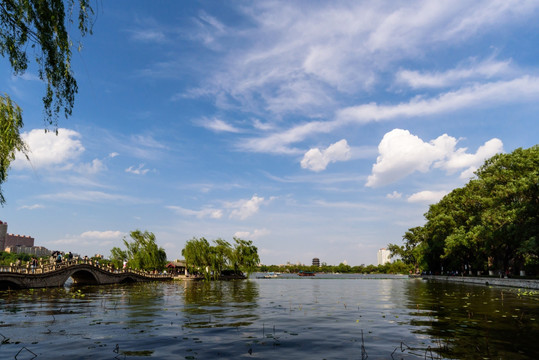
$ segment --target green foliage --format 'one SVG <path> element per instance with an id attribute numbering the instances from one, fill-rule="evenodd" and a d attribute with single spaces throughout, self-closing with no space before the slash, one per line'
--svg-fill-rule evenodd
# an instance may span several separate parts
<path id="1" fill-rule="evenodd" d="M 130 233 L 130 237 L 134 240 L 130 243 L 125 237 L 123 240 L 126 250 L 122 250 L 115 246 L 111 251 L 110 261 L 117 267 L 121 268 L 125 259 L 129 267 L 134 269 L 138 269 L 148 271 L 157 270 L 161 270 L 165 267 L 167 260 L 166 251 L 162 248 L 157 246 L 154 233 L 146 231 L 142 232 L 139 230 L 135 230 Z"/>
<path id="2" fill-rule="evenodd" d="M 232 255 L 231 259 L 234 270 L 243 272 L 247 276 L 248 276 L 255 271 L 260 261 L 257 250 L 257 247 L 254 246 L 250 240 L 244 240 L 234 237 L 234 241 L 235 243 L 234 248 L 231 253 Z"/>
<path id="3" fill-rule="evenodd" d="M 68 32 L 74 11 L 78 10 L 78 28 L 82 37 L 91 32 L 91 20 L 93 16 L 93 11 L 88 0 L 30 0 L 21 1 L 13 0 L 5 0 L 0 3 L 0 54 L 4 57 L 8 57 L 14 74 L 21 75 L 28 69 L 28 51 L 30 46 L 35 57 L 34 59 L 38 66 L 38 76 L 46 85 L 46 90 L 43 98 L 45 119 L 48 124 L 56 126 L 58 115 L 63 108 L 66 118 L 71 114 L 75 95 L 78 89 L 71 67 L 71 48 L 73 44 Z M 82 47 L 79 41 L 78 48 Z"/>
<path id="4" fill-rule="evenodd" d="M 20 130 L 23 126 L 22 111 L 5 93 L 4 97 L 0 95 L 0 205 L 4 205 L 5 201 L 1 186 L 7 179 L 7 173 L 11 163 L 15 158 L 16 152 L 19 151 L 27 156 L 28 149 L 20 136 Z"/>
<path id="5" fill-rule="evenodd" d="M 63 110 L 65 117 L 71 115 L 75 97 L 78 90 L 76 81 L 71 70 L 71 48 L 73 44 L 68 32 L 75 10 L 78 10 L 78 28 L 82 37 L 91 32 L 93 12 L 88 0 L 1 0 L 0 5 L 0 56 L 8 58 L 14 75 L 21 75 L 26 72 L 30 61 L 28 55 L 30 48 L 37 66 L 38 76 L 46 85 L 45 94 L 43 98 L 45 123 L 57 129 L 58 114 Z M 26 148 L 19 134 L 23 126 L 21 109 L 6 94 L 0 98 L 0 185 L 7 179 L 7 172 L 16 152 L 20 151 L 26 155 Z M 4 204 L 5 200 L 0 186 L 0 205 Z"/>
<path id="6" fill-rule="evenodd" d="M 504 272 L 509 271 L 516 274 L 525 267 L 536 262 L 539 256 L 539 145 L 526 149 L 517 149 L 510 154 L 498 154 L 487 160 L 476 173 L 477 178 L 470 181 L 462 188 L 455 189 L 436 204 L 431 205 L 425 216 L 427 221 L 424 226 L 411 229 L 403 236 L 404 246 L 390 244 L 391 253 L 401 256 L 404 262 L 421 264 L 424 269 L 432 272 L 473 270 L 478 271 L 495 270 Z"/>
<path id="7" fill-rule="evenodd" d="M 227 241 L 219 239 L 213 241 L 213 246 L 204 238 L 194 238 L 186 242 L 182 255 L 186 262 L 187 270 L 191 273 L 202 273 L 207 280 L 214 279 L 218 279 L 224 269 L 232 268 L 236 274 L 242 272 L 248 275 L 256 270 L 259 260 L 257 249 L 250 241 L 234 238 L 234 247 Z"/>
<path id="8" fill-rule="evenodd" d="M 0 265 L 7 266 L 11 264 L 16 262 L 17 260 L 21 260 L 21 264 L 30 261 L 32 258 L 32 256 L 28 254 L 20 254 L 10 253 L 2 251 L 0 251 Z"/>
<path id="9" fill-rule="evenodd" d="M 110 260 L 113 265 L 118 269 L 123 267 L 123 262 L 128 260 L 127 259 L 127 255 L 126 251 L 122 250 L 118 247 L 113 247 L 111 250 Z"/>

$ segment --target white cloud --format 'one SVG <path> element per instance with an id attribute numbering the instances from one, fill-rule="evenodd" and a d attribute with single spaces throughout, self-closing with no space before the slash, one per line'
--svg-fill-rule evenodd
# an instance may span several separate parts
<path id="1" fill-rule="evenodd" d="M 188 216 L 193 216 L 199 218 L 204 218 L 219 219 L 223 217 L 223 211 L 220 209 L 210 208 L 206 208 L 199 210 L 194 210 L 183 208 L 179 206 L 166 206 L 166 208 L 172 210 L 178 214 Z"/>
<path id="2" fill-rule="evenodd" d="M 81 234 L 80 237 L 82 238 L 103 239 L 115 239 L 120 238 L 126 235 L 126 234 L 120 231 L 115 231 L 110 230 L 106 231 L 87 231 Z"/>
<path id="3" fill-rule="evenodd" d="M 485 160 L 495 155 L 495 154 L 504 152 L 502 140 L 495 138 L 486 142 L 484 145 L 480 146 L 475 154 L 466 153 L 467 148 L 460 148 L 448 155 L 448 159 L 435 165 L 446 170 L 451 174 L 466 167 L 467 169 L 460 178 L 470 178 L 470 169 L 472 174 L 479 166 L 483 164 Z"/>
<path id="4" fill-rule="evenodd" d="M 231 218 L 235 218 L 243 220 L 257 213 L 259 210 L 260 205 L 264 202 L 264 198 L 253 195 L 252 199 L 243 199 L 233 203 L 226 204 L 226 207 L 232 210 L 229 216 Z"/>
<path id="5" fill-rule="evenodd" d="M 267 229 L 263 228 L 264 229 L 256 229 L 251 232 L 247 231 L 239 231 L 234 234 L 234 237 L 237 237 L 241 239 L 252 240 L 256 240 L 267 235 L 271 233 L 272 232 Z"/>
<path id="6" fill-rule="evenodd" d="M 131 166 L 129 168 L 125 169 L 125 172 L 134 174 L 139 175 L 144 175 L 146 174 L 151 170 L 143 167 L 146 165 L 142 163 L 137 167 Z"/>
<path id="7" fill-rule="evenodd" d="M 44 208 L 46 206 L 39 204 L 34 204 L 32 205 L 24 205 L 18 208 L 19 210 L 23 209 L 32 210 Z"/>
<path id="8" fill-rule="evenodd" d="M 391 199 L 400 199 L 402 197 L 402 193 L 396 192 L 398 191 L 393 191 L 392 193 L 388 193 L 386 196 L 386 198 Z"/>
<path id="9" fill-rule="evenodd" d="M 14 169 L 30 168 L 28 167 L 41 168 L 55 166 L 71 166 L 70 162 L 78 158 L 85 150 L 80 140 L 81 136 L 78 132 L 68 129 L 60 128 L 57 135 L 53 132 L 46 132 L 42 129 L 36 129 L 21 134 L 21 137 L 28 147 L 29 151 L 30 164 L 22 154 L 18 153 L 16 159 L 13 163 Z"/>
<path id="10" fill-rule="evenodd" d="M 308 169 L 316 172 L 325 170 L 328 164 L 332 162 L 343 161 L 349 160 L 351 156 L 350 152 L 350 148 L 346 140 L 343 139 L 331 145 L 326 149 L 321 150 L 317 148 L 313 148 L 306 152 L 301 162 L 301 168 Z"/>
<path id="11" fill-rule="evenodd" d="M 501 141 L 497 139 L 492 139 L 479 148 L 475 155 L 466 153 L 466 148 L 455 149 L 458 140 L 445 134 L 429 142 L 425 142 L 408 131 L 400 129 L 395 129 L 385 134 L 378 147 L 379 155 L 376 162 L 372 168 L 372 173 L 368 178 L 366 186 L 373 187 L 383 186 L 401 179 L 417 171 L 422 172 L 427 172 L 433 167 L 445 169 L 450 174 L 458 170 L 463 170 L 465 174 L 469 173 L 470 169 L 480 164 L 486 159 L 503 150 Z"/>
<path id="12" fill-rule="evenodd" d="M 426 203 L 431 204 L 436 203 L 440 200 L 446 195 L 449 193 L 446 191 L 422 191 L 417 193 L 413 194 L 408 197 L 407 201 L 411 203 Z"/>
<path id="13" fill-rule="evenodd" d="M 120 153 L 114 152 L 113 152 L 108 155 L 110 158 L 114 158 L 120 155 L 118 154 Z"/>
<path id="14" fill-rule="evenodd" d="M 208 119 L 209 118 L 204 118 L 199 121 L 198 122 L 199 125 L 207 129 L 217 132 L 226 132 L 237 133 L 241 132 L 241 130 L 231 125 L 220 119 L 216 118 Z"/>

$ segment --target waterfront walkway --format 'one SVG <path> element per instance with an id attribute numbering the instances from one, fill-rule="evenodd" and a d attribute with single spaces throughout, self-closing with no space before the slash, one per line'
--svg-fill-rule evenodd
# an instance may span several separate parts
<path id="1" fill-rule="evenodd" d="M 41 265 L 35 268 L 28 266 L 0 266 L 0 289 L 42 288 L 49 287 L 62 287 L 70 277 L 74 283 L 80 285 L 96 285 L 152 281 L 163 280 L 171 280 L 173 276 L 165 274 L 154 274 L 142 271 L 131 269 L 115 269 L 110 266 L 102 265 L 89 261 L 80 260 L 76 261 L 65 261 L 61 263 Z"/>
<path id="2" fill-rule="evenodd" d="M 453 276 L 431 275 L 421 275 L 421 279 L 436 281 L 446 281 L 451 282 L 468 283 L 481 285 L 494 286 L 498 286 L 513 287 L 530 289 L 539 290 L 539 280 L 529 279 L 507 278 L 485 277 L 461 276 Z"/>

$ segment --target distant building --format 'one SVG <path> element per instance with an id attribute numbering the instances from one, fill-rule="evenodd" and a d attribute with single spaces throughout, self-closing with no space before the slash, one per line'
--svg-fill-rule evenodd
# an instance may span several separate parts
<path id="1" fill-rule="evenodd" d="M 38 247 L 34 246 L 35 239 L 30 236 L 10 234 L 7 232 L 8 226 L 7 222 L 0 221 L 0 251 L 4 251 L 14 253 L 25 253 L 38 256 L 42 256 L 49 255 L 50 251 L 43 247 Z"/>
<path id="2" fill-rule="evenodd" d="M 320 267 L 320 262 L 319 258 L 313 258 L 312 261 L 312 266 Z"/>
<path id="3" fill-rule="evenodd" d="M 9 253 L 22 254 L 22 253 L 27 254 L 33 255 L 37 257 L 47 256 L 51 255 L 51 251 L 44 247 L 39 246 L 35 246 L 29 247 L 22 245 L 19 245 L 15 246 L 9 246 L 5 248 L 5 251 Z"/>
<path id="4" fill-rule="evenodd" d="M 391 262 L 390 257 L 390 251 L 385 248 L 381 248 L 383 249 L 378 250 L 377 257 L 377 261 L 378 265 L 383 265 Z"/>

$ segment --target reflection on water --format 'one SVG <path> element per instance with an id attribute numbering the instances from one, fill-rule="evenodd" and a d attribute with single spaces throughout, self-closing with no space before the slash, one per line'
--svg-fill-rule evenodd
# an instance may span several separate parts
<path id="1" fill-rule="evenodd" d="M 246 358 L 269 359 L 364 359 L 400 359 L 521 359 L 536 358 L 535 341 L 539 332 L 539 295 L 520 292 L 514 289 L 444 283 L 433 283 L 399 277 L 385 279 L 360 276 L 335 276 L 328 278 L 318 277 L 312 279 L 290 278 L 219 282 L 176 282 L 11 291 L 0 293 L 0 359 L 12 359 L 20 351 L 18 359 L 31 359 L 35 353 L 38 359 L 110 359 L 146 357 L 158 359 L 229 359 Z"/>
<path id="2" fill-rule="evenodd" d="M 187 321 L 185 326 L 191 328 L 229 327 L 248 326 L 259 318 L 256 312 L 258 293 L 258 283 L 247 281 L 235 280 L 237 281 L 217 281 L 210 282 L 202 281 L 192 281 L 184 282 L 184 311 Z"/>
<path id="3" fill-rule="evenodd" d="M 440 340 L 441 353 L 453 358 L 466 359 L 488 358 L 497 359 L 524 359 L 537 358 L 539 354 L 536 343 L 539 335 L 539 295 L 517 289 L 481 286 L 470 286 L 461 284 L 412 281 L 406 285 L 407 307 L 413 311 L 409 314 L 415 317 L 410 322 L 414 327 L 414 333 L 425 334 L 432 338 Z"/>

